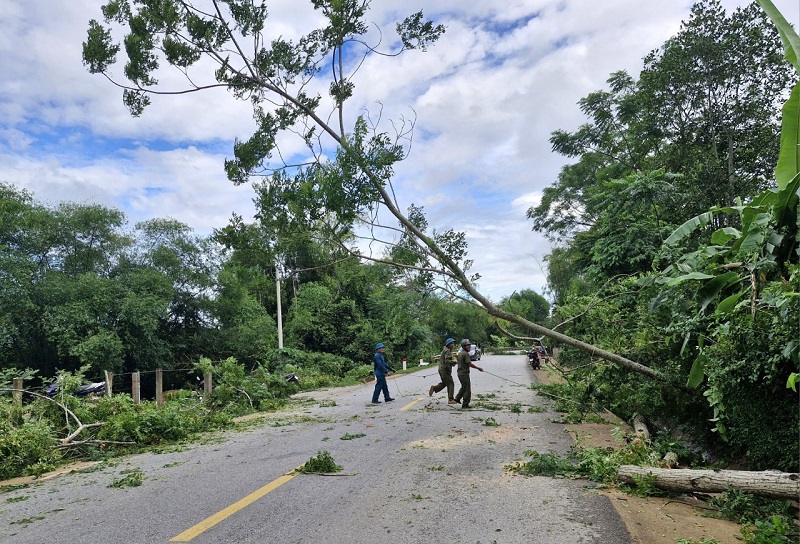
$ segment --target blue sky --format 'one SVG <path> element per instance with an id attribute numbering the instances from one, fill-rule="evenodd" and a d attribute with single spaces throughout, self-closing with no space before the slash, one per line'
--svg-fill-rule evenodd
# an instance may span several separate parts
<path id="1" fill-rule="evenodd" d="M 689 14 L 691 2 L 654 0 L 436 0 L 373 0 L 371 18 L 389 34 L 398 16 L 420 10 L 448 27 L 445 36 L 426 53 L 368 61 L 357 75 L 351 116 L 383 105 L 383 118 L 415 118 L 416 128 L 410 156 L 396 170 L 395 187 L 403 209 L 412 203 L 425 207 L 431 228 L 466 230 L 474 272 L 481 273 L 480 290 L 495 301 L 525 287 L 542 292 L 546 275 L 539 265 L 551 246 L 531 229 L 524 212 L 539 201 L 542 189 L 554 182 L 565 159 L 551 152 L 548 137 L 556 129 L 573 130 L 584 121 L 576 103 L 590 92 L 604 88 L 609 73 L 625 68 L 636 77 L 643 57 L 677 31 Z M 101 76 L 90 75 L 81 63 L 81 47 L 90 18 L 101 19 L 100 0 L 41 1 L 2 0 L 0 24 L 0 179 L 31 191 L 42 202 L 95 202 L 123 209 L 131 223 L 157 217 L 172 217 L 203 233 L 225 225 L 233 212 L 253 218 L 252 187 L 235 187 L 224 177 L 223 162 L 232 155 L 233 138 L 248 138 L 252 130 L 252 111 L 222 91 L 156 99 L 140 118 L 131 118 L 122 103 L 121 92 Z M 269 2 L 273 34 L 291 38 L 309 29 L 316 15 L 299 0 Z M 776 0 L 775 5 L 796 25 L 800 19 L 799 0 Z M 746 2 L 726 0 L 722 4 L 730 10 Z M 163 82 L 178 84 L 166 74 Z"/>

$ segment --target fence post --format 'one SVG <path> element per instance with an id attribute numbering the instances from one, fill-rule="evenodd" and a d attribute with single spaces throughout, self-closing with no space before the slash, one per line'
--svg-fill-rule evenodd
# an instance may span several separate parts
<path id="1" fill-rule="evenodd" d="M 163 378 L 162 369 L 158 368 L 155 372 L 156 402 L 159 408 L 163 403 Z"/>
<path id="2" fill-rule="evenodd" d="M 22 405 L 22 399 L 23 379 L 21 378 L 13 378 L 13 388 L 17 390 L 13 392 L 13 401 L 16 406 L 21 407 Z"/>
<path id="3" fill-rule="evenodd" d="M 137 371 L 132 373 L 132 392 L 133 402 L 136 404 L 140 404 L 140 375 L 139 371 Z"/>
<path id="4" fill-rule="evenodd" d="M 110 399 L 112 395 L 113 377 L 113 373 L 107 370 L 104 370 L 105 380 L 105 396 Z"/>
<path id="5" fill-rule="evenodd" d="M 209 371 L 204 374 L 204 402 L 209 401 L 211 397 L 212 387 L 212 373 L 213 372 Z"/>

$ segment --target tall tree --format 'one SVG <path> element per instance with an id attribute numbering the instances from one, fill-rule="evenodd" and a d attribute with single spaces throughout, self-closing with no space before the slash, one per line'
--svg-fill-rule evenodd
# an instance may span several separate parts
<path id="1" fill-rule="evenodd" d="M 688 20 L 683 23 L 679 33 L 646 57 L 638 85 L 644 101 L 644 123 L 658 134 L 662 168 L 684 174 L 678 182 L 689 197 L 678 210 L 682 219 L 701 213 L 711 207 L 733 205 L 736 198 L 749 198 L 774 184 L 773 171 L 779 149 L 780 107 L 788 97 L 790 86 L 797 79 L 784 59 L 778 31 L 755 2 L 735 10 L 728 16 L 718 0 L 702 0 L 695 3 Z"/>
<path id="2" fill-rule="evenodd" d="M 212 304 L 211 299 L 221 259 L 219 249 L 210 239 L 196 235 L 187 225 L 172 219 L 154 219 L 136 224 L 136 244 L 129 253 L 128 258 L 133 266 L 156 270 L 167 277 L 173 287 L 167 315 L 162 322 L 163 335 L 170 339 L 173 360 L 192 359 L 199 354 L 213 353 L 209 333 L 213 324 Z"/>
<path id="3" fill-rule="evenodd" d="M 644 58 L 644 67 L 637 82 L 624 72 L 616 72 L 608 78 L 609 91 L 594 91 L 578 103 L 589 121 L 574 132 L 555 131 L 550 138 L 554 151 L 579 160 L 563 168 L 556 184 L 545 189 L 541 203 L 527 211 L 535 229 L 559 240 L 594 229 L 588 236 L 600 239 L 616 228 L 607 222 L 630 222 L 634 217 L 619 221 L 619 216 L 606 213 L 607 182 L 628 183 L 658 171 L 681 175 L 667 179 L 673 189 L 661 191 L 663 204 L 669 211 L 659 219 L 677 225 L 715 205 L 733 205 L 736 197 L 749 198 L 774 183 L 771 170 L 777 158 L 780 126 L 779 107 L 786 99 L 794 77 L 783 58 L 777 31 L 755 4 L 726 15 L 718 0 L 697 1 L 678 34 Z M 659 218 L 644 208 L 633 214 L 641 220 L 655 224 Z M 640 255 L 654 252 L 661 243 L 658 239 L 649 251 L 637 251 Z M 643 223 L 639 232 L 648 232 L 651 228 Z"/>
<path id="4" fill-rule="evenodd" d="M 187 76 L 187 92 L 220 86 L 226 87 L 236 99 L 246 99 L 253 105 L 256 131 L 250 139 L 234 143 L 234 157 L 225 163 L 228 178 L 241 184 L 256 176 L 270 176 L 260 186 L 258 195 L 261 221 L 271 221 L 281 228 L 320 221 L 326 235 L 334 236 L 356 223 L 368 225 L 372 233 L 408 232 L 435 266 L 435 272 L 460 286 L 465 294 L 490 313 L 657 379 L 667 378 L 648 367 L 551 330 L 503 310 L 481 293 L 467 273 L 469 259 L 453 259 L 449 237 L 430 238 L 400 210 L 391 181 L 395 164 L 404 158 L 414 123 L 394 123 L 390 132 L 383 131 L 377 116 L 361 115 L 351 121 L 344 111 L 355 90 L 355 77 L 365 57 L 384 53 L 368 43 L 368 0 L 312 0 L 311 5 L 324 17 L 324 25 L 293 42 L 277 36 L 267 37 L 267 4 L 250 0 L 211 0 L 206 11 L 185 0 L 140 1 L 113 0 L 102 7 L 106 23 L 125 28 L 126 63 L 123 99 L 134 115 L 140 115 L 154 94 L 177 92 L 159 87 L 155 72 L 165 62 Z M 90 72 L 112 77 L 109 70 L 120 50 L 109 29 L 93 19 L 82 52 Z M 398 54 L 411 49 L 424 50 L 444 33 L 444 27 L 425 20 L 420 11 L 396 23 Z M 278 150 L 279 134 L 298 134 L 309 153 L 288 164 Z M 310 82 L 322 74 L 321 66 L 329 66 L 328 97 L 309 94 Z M 201 59 L 214 64 L 213 80 L 202 70 L 209 65 Z"/>

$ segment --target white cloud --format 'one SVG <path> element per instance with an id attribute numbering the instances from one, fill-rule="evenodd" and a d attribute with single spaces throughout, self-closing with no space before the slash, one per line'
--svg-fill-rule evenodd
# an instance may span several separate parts
<path id="1" fill-rule="evenodd" d="M 403 208 L 412 203 L 425 206 L 432 229 L 465 229 L 481 290 L 494 300 L 524 288 L 543 289 L 546 279 L 540 264 L 550 247 L 525 218 L 525 211 L 540 200 L 543 189 L 554 182 L 565 159 L 552 153 L 548 138 L 555 129 L 574 130 L 584 120 L 576 104 L 581 97 L 604 86 L 609 73 L 624 69 L 637 76 L 643 57 L 677 31 L 690 10 L 691 1 L 662 2 L 634 0 L 487 0 L 479 2 L 440 0 L 430 6 L 418 1 L 385 0 L 374 3 L 370 18 L 384 28 L 382 47 L 389 47 L 394 20 L 420 9 L 449 28 L 441 40 L 426 53 L 413 52 L 395 59 L 370 56 L 356 75 L 357 94 L 347 115 L 350 121 L 366 108 L 375 117 L 381 109 L 383 120 L 404 118 L 416 122 L 412 155 L 398 167 L 395 185 Z M 224 90 L 156 98 L 140 119 L 131 118 L 121 102 L 121 91 L 102 77 L 88 73 L 80 58 L 89 18 L 102 18 L 97 0 L 54 2 L 5 0 L 0 15 L 0 143 L 0 179 L 31 190 L 40 201 L 91 201 L 122 208 L 133 222 L 154 217 L 173 217 L 204 232 L 224 225 L 233 211 L 252 218 L 252 188 L 233 186 L 224 176 L 222 161 L 231 155 L 233 138 L 249 138 L 254 125 L 248 103 L 238 103 Z M 271 37 L 296 39 L 319 21 L 322 15 L 300 0 L 271 0 L 269 4 Z M 777 0 L 776 5 L 790 21 L 800 22 L 797 0 Z M 158 74 L 163 83 L 178 89 L 181 77 L 169 71 Z M 289 155 L 305 152 L 299 142 L 286 140 L 281 149 Z M 745 0 L 723 0 L 727 10 L 746 4 Z M 311 88 L 324 93 L 326 83 Z"/>

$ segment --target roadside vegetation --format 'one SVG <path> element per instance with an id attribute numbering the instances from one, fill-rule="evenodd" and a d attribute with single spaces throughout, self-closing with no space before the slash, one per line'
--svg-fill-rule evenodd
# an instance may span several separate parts
<path id="1" fill-rule="evenodd" d="M 693 444 L 682 464 L 735 461 L 754 470 L 800 471 L 797 376 L 800 372 L 800 279 L 798 143 L 800 38 L 767 0 L 727 14 L 717 0 L 699 0 L 677 34 L 645 58 L 640 74 L 611 73 L 606 88 L 589 94 L 578 103 L 587 121 L 575 130 L 554 130 L 552 150 L 572 160 L 528 213 L 533 228 L 558 242 L 546 259 L 548 290 L 540 294 L 524 288 L 496 303 L 480 294 L 463 232 L 435 230 L 419 206 L 397 209 L 392 184 L 393 164 L 403 159 L 407 133 L 388 136 L 359 116 L 349 133 L 319 120 L 339 117 L 356 88 L 340 62 L 330 89 L 334 116 L 315 114 L 322 99 L 304 93 L 319 64 L 362 42 L 368 3 L 321 3 L 327 27 L 296 44 L 256 39 L 277 49 L 258 52 L 259 63 L 237 58 L 213 74 L 236 98 L 251 97 L 259 126 L 252 140 L 237 142 L 226 172 L 239 185 L 256 177 L 257 222 L 236 217 L 206 238 L 174 220 L 155 219 L 127 228 L 123 213 L 103 206 L 64 202 L 50 208 L 8 182 L 0 184 L 0 388 L 21 376 L 43 388 L 58 377 L 67 393 L 87 378 L 159 368 L 186 374 L 213 369 L 217 386 L 209 399 L 178 397 L 159 410 L 150 401 L 136 406 L 124 395 L 91 403 L 62 394 L 59 403 L 28 397 L 20 410 L 6 393 L 0 399 L 0 470 L 3 475 L 38 473 L 71 457 L 101 457 L 108 452 L 184 439 L 198 432 L 226 427 L 235 415 L 278 408 L 297 387 L 282 377 L 295 371 L 304 390 L 369 379 L 373 346 L 383 341 L 393 367 L 404 357 L 411 366 L 438 353 L 445 337 L 468 338 L 486 348 L 529 347 L 535 335 L 557 350 L 564 383 L 546 391 L 572 422 L 607 409 L 628 422 L 639 416 L 655 430 L 654 443 L 630 443 L 618 453 L 587 451 L 567 460 L 537 453 L 519 470 L 582 475 L 606 483 L 616 462 L 659 463 L 662 437 L 681 435 Z M 151 49 L 134 50 L 125 102 L 135 115 L 142 114 L 158 84 L 150 75 L 158 58 L 185 71 L 205 54 L 242 52 L 231 29 L 264 30 L 265 10 L 235 10 L 228 21 L 182 12 L 183 3 L 163 2 L 170 16 L 112 1 L 103 14 L 115 28 L 133 26 L 134 42 L 151 44 Z M 318 160 L 305 168 L 268 165 L 278 134 L 305 122 L 319 130 L 296 131 Z M 110 29 L 92 20 L 83 56 L 91 72 L 106 74 L 119 52 Z M 397 25 L 404 51 L 431 47 L 446 29 L 425 21 L 421 12 Z M 783 513 L 753 523 L 752 542 L 782 542 L 785 532 Z M 393 239 L 378 258 L 362 259 L 357 250 L 360 228 Z M 83 424 L 105 423 L 84 431 L 103 443 L 59 444 L 77 428 L 62 408 L 69 407 Z M 275 62 L 274 80 L 235 69 Z M 287 347 L 277 350 L 279 307 Z M 503 408 L 480 398 L 485 408 Z M 398 224 L 377 223 L 392 216 Z"/>
<path id="2" fill-rule="evenodd" d="M 542 476 L 554 478 L 581 478 L 604 486 L 612 486 L 633 495 L 668 497 L 680 502 L 685 499 L 685 495 L 666 491 L 655 485 L 653 479 L 646 477 L 636 478 L 633 485 L 617 481 L 617 471 L 621 465 L 635 465 L 653 467 L 680 465 L 686 467 L 704 467 L 713 468 L 703 456 L 691 450 L 671 435 L 660 435 L 651 440 L 636 436 L 619 434 L 620 447 L 576 446 L 568 456 L 550 452 L 542 453 L 532 450 L 525 452 L 526 460 L 509 465 L 507 469 L 514 473 L 527 476 Z M 741 525 L 742 541 L 749 544 L 786 544 L 797 541 L 800 536 L 800 529 L 796 522 L 798 511 L 797 503 L 787 500 L 769 499 L 731 488 L 722 493 L 709 496 L 704 494 L 692 503 L 696 508 L 704 504 L 705 515 L 733 521 Z"/>

